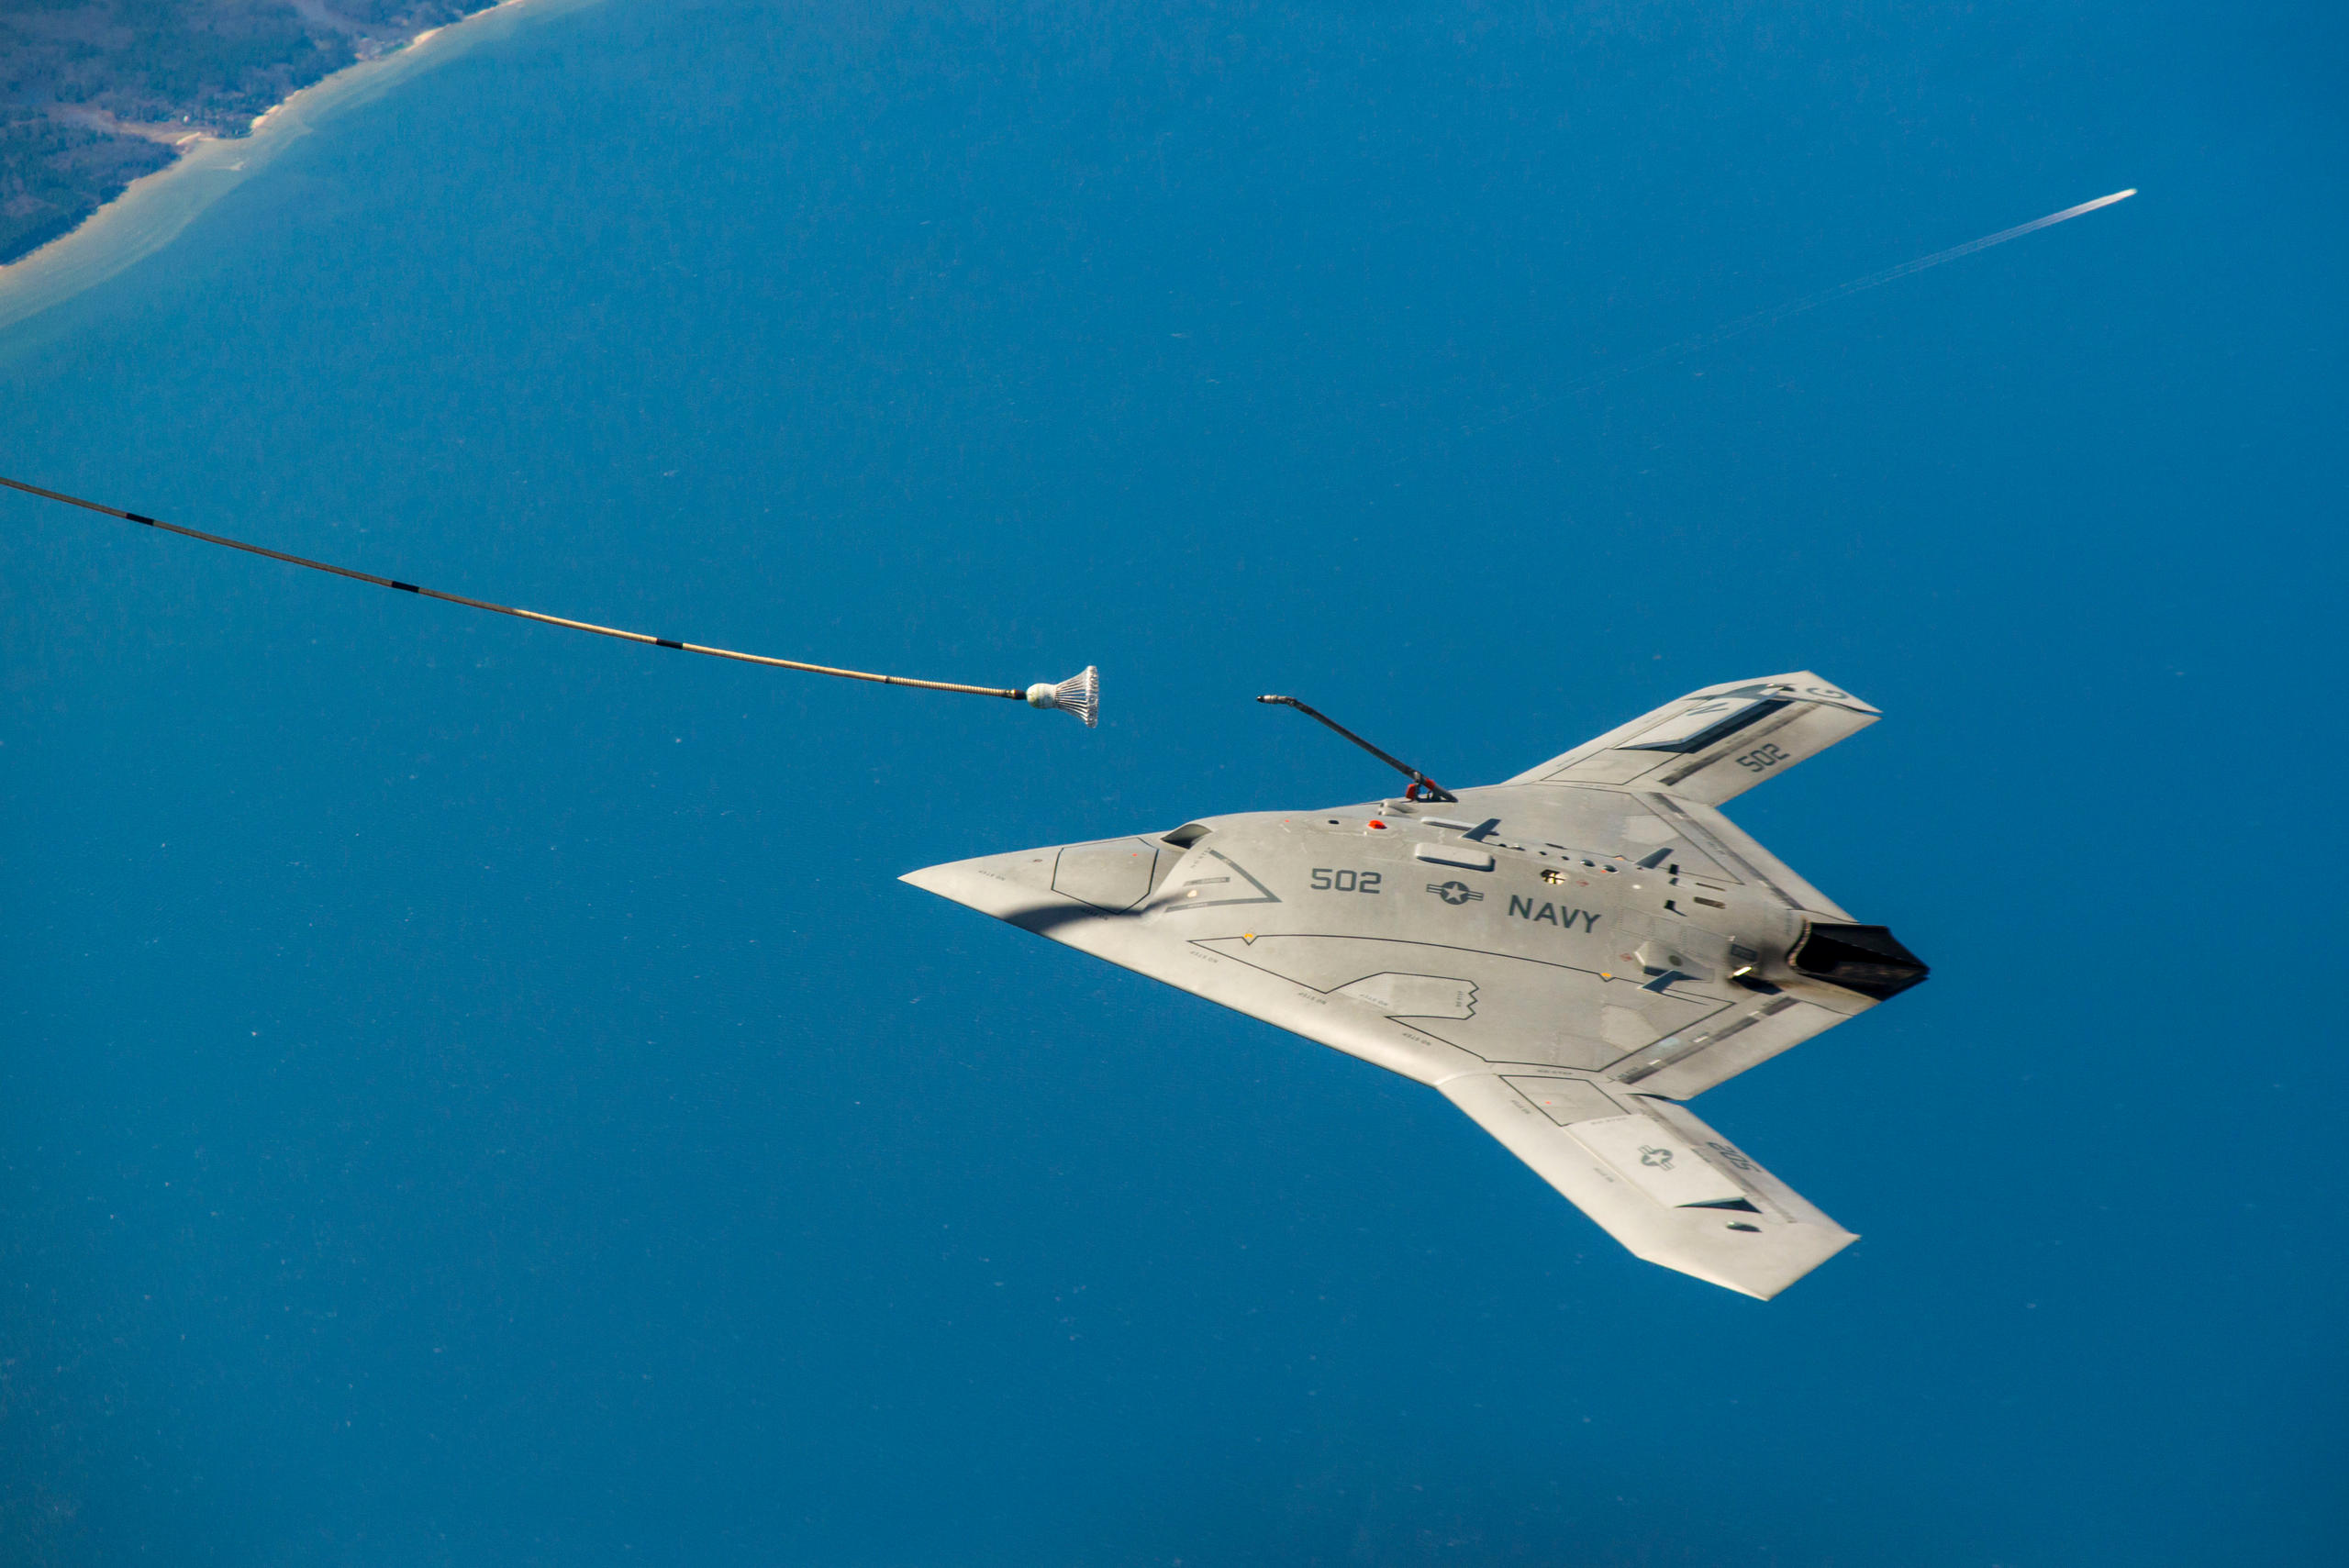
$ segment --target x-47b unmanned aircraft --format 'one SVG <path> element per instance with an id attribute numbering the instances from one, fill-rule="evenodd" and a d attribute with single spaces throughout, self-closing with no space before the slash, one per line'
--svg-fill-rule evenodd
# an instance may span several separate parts
<path id="1" fill-rule="evenodd" d="M 913 884 L 1436 1087 L 1637 1256 L 1757 1297 L 1771 1297 L 1855 1239 L 1685 1108 L 1684 1101 L 1922 981 L 1927 967 L 1880 926 L 1862 925 L 1729 821 L 1718 806 L 1876 721 L 1878 710 L 1807 672 L 1698 690 L 1511 779 L 1450 795 L 1418 773 L 1406 797 L 1325 810 L 1206 817 L 1163 833 L 1031 850 L 933 867 L 906 876 Z"/>

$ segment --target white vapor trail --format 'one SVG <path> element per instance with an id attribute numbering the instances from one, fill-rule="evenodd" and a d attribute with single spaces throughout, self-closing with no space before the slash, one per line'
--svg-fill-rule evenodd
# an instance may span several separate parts
<path id="1" fill-rule="evenodd" d="M 1702 340 L 1708 343 L 1766 320 L 1774 320 L 1959 259 L 2115 204 L 2138 194 L 2131 187 L 1864 277 L 1741 321 Z"/>
<path id="2" fill-rule="evenodd" d="M 2139 194 L 2134 187 L 2114 193 L 1737 319 L 1722 327 L 1583 376 L 1482 425 L 1461 431 L 1461 439 L 1475 437 L 1560 401 L 1661 363 L 1708 349 L 1734 337 L 1854 295 L 2007 242 L 2115 204 Z"/>

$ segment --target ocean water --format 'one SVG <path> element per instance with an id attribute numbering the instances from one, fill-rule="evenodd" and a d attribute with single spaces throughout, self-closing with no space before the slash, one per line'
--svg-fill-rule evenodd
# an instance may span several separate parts
<path id="1" fill-rule="evenodd" d="M 0 1560 L 14 1564 L 1567 1564 L 1606 1568 L 2321 1564 L 2344 1552 L 2336 882 L 2344 150 L 2340 23 L 2312 7 L 752 4 L 612 0 L 526 24 L 322 125 L 135 267 L 0 335 L 1 473 L 477 596 L 780 655 L 1005 685 L 1104 668 L 1105 723 L 657 654 L 298 573 L 28 500 L 0 499 Z M 1887 721 L 1737 803 L 1735 817 L 1862 918 L 1887 922 L 1936 966 L 1931 984 L 1706 1096 L 1702 1114 L 1865 1240 L 1769 1305 L 1635 1262 L 1432 1092 L 912 891 L 899 872 L 966 854 L 1164 827 L 1202 812 L 1371 799 L 1387 777 L 1256 693 L 1296 691 L 1453 784 L 1498 778 L 1697 685 L 1810 666 L 1881 705 Z M 2128 185 L 2138 199 L 1553 402 L 1558 387 L 1753 312 Z"/>

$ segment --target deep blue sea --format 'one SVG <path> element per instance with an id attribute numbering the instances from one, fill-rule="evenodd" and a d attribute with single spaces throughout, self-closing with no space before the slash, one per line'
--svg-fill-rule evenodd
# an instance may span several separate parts
<path id="1" fill-rule="evenodd" d="M 611 0 L 537 19 L 328 123 L 132 271 L 0 335 L 0 473 L 416 582 L 692 640 L 988 685 L 1105 671 L 1105 723 L 660 653 L 377 591 L 10 495 L 0 507 L 0 1562 L 16 1565 L 1623 1568 L 2301 1568 L 2349 1557 L 2340 709 L 2348 31 L 2331 7 L 2195 5 L 973 4 Z M 1865 1240 L 1768 1305 L 1635 1262 L 1435 1093 L 901 885 L 899 873 L 974 854 L 1387 794 L 1392 776 L 1256 693 L 1295 691 L 1453 784 L 1496 780 L 1697 686 L 1810 667 L 1888 718 L 1731 808 L 1809 879 L 1932 961 L 1930 984 L 1705 1096 L 1701 1114 Z M 1559 389 L 1743 317 L 2128 185 L 2139 198 L 1575 393 Z"/>

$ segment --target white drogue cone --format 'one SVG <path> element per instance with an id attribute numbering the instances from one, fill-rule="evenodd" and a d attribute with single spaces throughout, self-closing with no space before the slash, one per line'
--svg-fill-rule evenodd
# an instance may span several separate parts
<path id="1" fill-rule="evenodd" d="M 1097 668 L 1089 665 L 1080 673 L 1058 684 L 1038 683 L 1029 687 L 1025 696 L 1030 705 L 1041 709 L 1060 709 L 1071 712 L 1080 717 L 1087 728 L 1097 727 L 1099 698 L 1099 677 Z"/>

